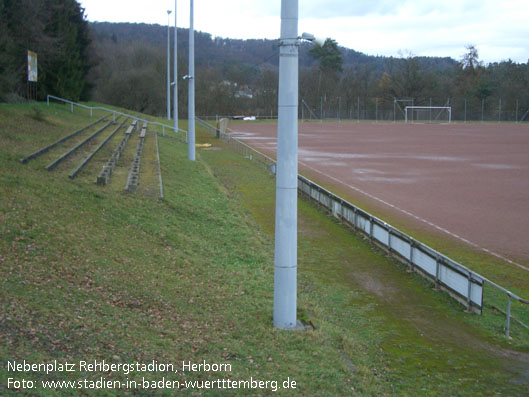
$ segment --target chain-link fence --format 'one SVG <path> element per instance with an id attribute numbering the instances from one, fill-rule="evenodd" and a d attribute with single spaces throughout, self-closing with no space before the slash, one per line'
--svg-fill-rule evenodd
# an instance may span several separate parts
<path id="1" fill-rule="evenodd" d="M 405 106 L 451 107 L 452 113 L 452 121 L 463 122 L 529 122 L 529 98 L 500 98 L 490 97 L 482 99 L 476 98 L 428 98 L 424 99 L 394 98 L 390 99 L 384 98 L 370 98 L 357 96 L 352 98 L 334 97 L 321 97 L 319 101 L 300 98 L 300 118 L 304 120 L 332 120 L 405 121 Z M 432 122 L 437 121 L 432 118 Z"/>

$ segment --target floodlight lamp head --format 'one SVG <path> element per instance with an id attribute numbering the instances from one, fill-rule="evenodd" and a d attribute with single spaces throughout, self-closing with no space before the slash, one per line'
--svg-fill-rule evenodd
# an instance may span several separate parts
<path id="1" fill-rule="evenodd" d="M 313 41 L 315 40 L 315 36 L 312 34 L 306 32 L 302 33 L 302 34 L 300 38 L 303 40 L 309 41 Z"/>
<path id="2" fill-rule="evenodd" d="M 323 46 L 326 40 L 325 38 L 319 37 L 314 36 L 313 34 L 304 32 L 301 36 L 300 39 L 312 42 L 320 46 Z"/>
<path id="3" fill-rule="evenodd" d="M 167 14 L 170 15 L 172 12 L 172 10 L 167 10 Z"/>
<path id="4" fill-rule="evenodd" d="M 315 43 L 316 44 L 321 47 L 325 44 L 326 40 L 326 38 L 320 37 L 315 37 L 314 41 Z"/>

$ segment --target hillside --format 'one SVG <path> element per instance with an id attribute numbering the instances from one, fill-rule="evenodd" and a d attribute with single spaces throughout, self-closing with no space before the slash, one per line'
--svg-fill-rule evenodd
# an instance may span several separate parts
<path id="1" fill-rule="evenodd" d="M 529 108 L 529 65 L 507 61 L 496 64 L 485 65 L 480 61 L 477 49 L 467 45 L 467 54 L 460 61 L 449 58 L 421 57 L 405 53 L 401 58 L 372 56 L 338 46 L 337 51 L 342 62 L 327 70 L 309 54 L 313 44 L 303 43 L 300 47 L 299 108 L 310 113 L 312 118 L 331 118 L 392 120 L 401 114 L 395 114 L 394 99 L 407 99 L 417 105 L 454 106 L 453 118 L 460 120 L 487 120 L 518 121 Z M 278 62 L 279 49 L 276 40 L 242 40 L 216 37 L 204 32 L 196 32 L 195 39 L 196 67 L 196 114 L 204 116 L 248 114 L 271 117 L 277 113 Z M 90 23 L 93 39 L 93 53 L 98 55 L 90 76 L 93 99 L 155 115 L 164 115 L 166 105 L 167 26 L 124 23 Z M 181 79 L 187 72 L 188 35 L 186 29 L 179 29 L 178 48 L 179 114 L 187 115 L 187 84 Z"/>
<path id="2" fill-rule="evenodd" d="M 158 25 L 119 23 L 89 23 L 76 0 L 47 0 L 34 7 L 20 7 L 14 2 L 8 2 L 0 8 L 0 79 L 0 102 L 19 102 L 27 97 L 43 100 L 50 94 L 74 100 L 94 100 L 157 116 L 165 115 L 166 109 L 167 54 L 166 47 L 167 27 Z M 477 49 L 470 44 L 461 49 L 461 59 L 420 57 L 407 52 L 400 57 L 372 56 L 339 46 L 330 37 L 329 46 L 320 51 L 307 42 L 300 45 L 299 108 L 309 113 L 311 118 L 371 120 L 394 120 L 402 115 L 394 105 L 394 99 L 404 99 L 417 105 L 452 106 L 454 118 L 459 120 L 500 121 L 527 121 L 529 106 L 529 64 L 518 64 L 509 60 L 487 65 L 480 61 Z M 204 116 L 252 114 L 261 117 L 274 117 L 277 112 L 278 60 L 278 40 L 243 40 L 215 37 L 209 33 L 196 32 L 196 114 Z M 187 85 L 182 79 L 187 73 L 187 35 L 185 29 L 179 29 L 178 76 L 170 76 L 172 81 L 178 81 L 179 114 L 187 115 Z M 38 55 L 38 82 L 27 83 L 27 49 Z M 325 65 L 333 56 L 335 60 L 330 68 Z"/>
<path id="3" fill-rule="evenodd" d="M 227 64 L 243 64 L 253 67 L 278 69 L 279 53 L 278 41 L 265 39 L 259 40 L 254 39 L 246 40 L 216 37 L 206 32 L 195 32 L 196 58 L 196 66 L 221 66 Z M 110 40 L 117 44 L 122 43 L 142 42 L 166 51 L 167 33 L 167 26 L 138 23 L 123 23 L 91 22 L 89 25 L 98 41 Z M 367 55 L 357 51 L 343 47 L 339 47 L 344 60 L 344 68 L 364 65 L 375 71 L 379 78 L 384 71 L 389 71 L 389 64 L 395 61 L 395 58 L 389 57 Z M 458 62 L 448 57 L 418 57 L 420 62 L 426 69 L 435 71 L 446 70 L 454 67 Z M 299 58 L 301 67 L 311 68 L 317 63 L 308 53 L 312 45 L 308 43 L 303 43 L 300 48 Z M 188 38 L 188 29 L 178 28 L 178 44 L 183 58 L 187 58 Z"/>

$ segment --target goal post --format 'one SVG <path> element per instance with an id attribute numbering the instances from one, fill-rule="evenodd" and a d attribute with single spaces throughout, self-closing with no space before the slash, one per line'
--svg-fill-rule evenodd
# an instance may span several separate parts
<path id="1" fill-rule="evenodd" d="M 405 114 L 405 112 L 400 105 L 400 103 L 403 103 L 410 102 L 412 107 L 414 104 L 414 100 L 412 99 L 400 99 L 394 98 L 394 103 L 393 108 L 394 106 L 393 117 L 393 121 L 396 122 L 397 120 L 397 110 L 399 110 L 404 116 Z"/>
<path id="2" fill-rule="evenodd" d="M 452 109 L 448 106 L 405 106 L 405 123 L 451 123 L 451 113 Z"/>

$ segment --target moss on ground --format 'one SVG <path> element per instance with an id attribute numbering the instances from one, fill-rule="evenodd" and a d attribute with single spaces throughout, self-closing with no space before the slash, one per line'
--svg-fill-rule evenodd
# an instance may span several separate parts
<path id="1" fill-rule="evenodd" d="M 406 274 L 374 248 L 305 201 L 300 203 L 299 317 L 312 322 L 316 329 L 308 332 L 285 332 L 272 328 L 274 179 L 247 160 L 219 146 L 198 150 L 198 162 L 187 162 L 187 147 L 173 140 L 159 138 L 165 196 L 164 200 L 95 185 L 88 175 L 69 181 L 66 168 L 48 173 L 39 159 L 22 166 L 18 159 L 88 123 L 88 115 L 70 113 L 62 106 L 42 107 L 41 121 L 25 115 L 30 111 L 23 105 L 0 105 L 0 185 L 0 263 L 2 270 L 0 278 L 1 394 L 20 393 L 7 387 L 7 377 L 22 377 L 7 370 L 7 360 L 35 362 L 101 360 L 114 363 L 203 361 L 232 364 L 232 372 L 133 373 L 28 373 L 23 376 L 34 381 L 91 379 L 136 380 L 144 376 L 150 380 L 173 379 L 193 381 L 223 378 L 235 380 L 295 380 L 299 395 L 462 395 L 491 394 L 524 395 L 529 387 L 518 366 L 520 358 L 486 336 L 480 328 L 465 324 L 467 315 L 448 298 L 432 291 L 427 283 Z M 246 389 L 224 391 L 188 389 L 188 393 L 249 395 Z M 146 390 L 120 390 L 119 394 L 143 394 Z M 117 390 L 103 390 L 97 394 L 115 395 Z M 199 142 L 215 140 L 199 134 Z M 258 391 L 263 395 L 276 394 L 269 389 Z M 391 290 L 393 295 L 379 294 L 381 289 Z M 47 394 L 42 389 L 24 392 Z M 78 394 L 63 390 L 52 394 Z M 160 395 L 175 394 L 165 389 Z"/>
<path id="2" fill-rule="evenodd" d="M 380 361 L 371 369 L 391 384 L 394 391 L 407 394 L 413 391 L 423 394 L 464 394 L 483 393 L 487 390 L 507 391 L 511 386 L 511 382 L 520 382 L 524 379 L 520 372 L 527 361 L 527 355 L 514 366 L 511 357 L 518 353 L 508 353 L 511 346 L 503 339 L 501 330 L 481 326 L 482 318 L 464 312 L 463 307 L 444 294 L 433 291 L 430 284 L 417 275 L 408 275 L 401 264 L 386 257 L 384 252 L 370 245 L 362 236 L 356 235 L 310 203 L 300 199 L 299 204 L 298 244 L 300 293 L 299 298 L 300 312 L 328 334 L 340 335 L 342 354 L 356 363 L 362 363 L 357 351 L 367 349 L 370 357 L 377 357 Z M 248 160 L 231 153 L 218 141 L 216 150 L 201 150 L 200 155 L 231 194 L 240 201 L 251 218 L 257 220 L 261 230 L 272 240 L 274 224 L 275 187 L 273 178 Z M 518 348 L 527 351 L 528 345 L 523 333 L 517 331 Z M 216 143 L 208 135 L 202 135 L 201 140 Z"/>

